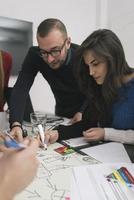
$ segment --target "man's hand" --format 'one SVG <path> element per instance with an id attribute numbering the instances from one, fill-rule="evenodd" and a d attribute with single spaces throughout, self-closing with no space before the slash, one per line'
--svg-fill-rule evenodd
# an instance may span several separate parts
<path id="1" fill-rule="evenodd" d="M 82 120 L 82 113 L 81 112 L 77 112 L 70 121 L 70 122 L 68 123 L 73 124 Z"/>
<path id="2" fill-rule="evenodd" d="M 59 137 L 59 134 L 57 130 L 52 130 L 50 131 L 45 131 L 45 141 L 49 144 L 51 144 L 57 141 Z"/>
<path id="3" fill-rule="evenodd" d="M 22 128 L 18 126 L 11 128 L 10 134 L 18 141 L 21 142 L 23 141 L 23 135 Z M 20 125 L 21 127 L 21 124 L 17 122 L 15 122 L 12 124 L 12 126 L 16 125 Z"/>

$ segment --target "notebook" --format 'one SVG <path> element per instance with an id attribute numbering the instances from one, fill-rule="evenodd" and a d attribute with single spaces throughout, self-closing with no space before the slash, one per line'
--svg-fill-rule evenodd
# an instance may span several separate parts
<path id="1" fill-rule="evenodd" d="M 66 140 L 62 140 L 61 143 L 68 146 L 72 148 L 81 148 L 88 147 L 99 143 L 97 142 L 89 142 L 83 137 L 76 137 L 78 138 L 73 138 Z"/>

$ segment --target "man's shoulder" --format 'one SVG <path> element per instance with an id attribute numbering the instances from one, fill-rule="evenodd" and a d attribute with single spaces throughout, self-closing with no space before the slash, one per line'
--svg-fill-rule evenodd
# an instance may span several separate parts
<path id="1" fill-rule="evenodd" d="M 39 55 L 39 50 L 38 46 L 31 46 L 30 48 L 29 46 L 28 53 L 27 54 L 28 58 L 32 57 L 32 59 L 36 60 L 41 57 Z"/>
<path id="2" fill-rule="evenodd" d="M 75 50 L 78 49 L 79 45 L 74 43 L 71 43 L 71 49 Z"/>
<path id="3" fill-rule="evenodd" d="M 34 52 L 40 51 L 39 50 L 38 46 L 32 46 L 29 48 L 29 51 Z"/>

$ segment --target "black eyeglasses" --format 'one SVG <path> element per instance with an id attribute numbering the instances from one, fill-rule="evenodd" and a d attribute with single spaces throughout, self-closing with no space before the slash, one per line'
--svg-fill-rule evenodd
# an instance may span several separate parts
<path id="1" fill-rule="evenodd" d="M 39 52 L 41 57 L 47 59 L 49 54 L 53 57 L 55 58 L 59 56 L 60 56 L 61 52 L 64 47 L 67 40 L 67 38 L 66 38 L 63 44 L 59 49 L 55 49 L 48 52 L 49 51 L 44 50 L 39 48 Z"/>

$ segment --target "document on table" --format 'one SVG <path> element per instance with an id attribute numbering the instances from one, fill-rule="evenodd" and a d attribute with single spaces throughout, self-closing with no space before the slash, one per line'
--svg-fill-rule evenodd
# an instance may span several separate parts
<path id="1" fill-rule="evenodd" d="M 36 176 L 31 184 L 24 190 L 15 197 L 15 200 L 69 200 L 70 194 L 70 186 L 72 167 L 90 164 L 97 163 L 95 160 L 87 156 L 81 156 L 80 154 L 74 153 L 66 155 L 65 156 L 58 153 L 54 150 L 60 147 L 64 146 L 58 143 L 54 143 L 54 144 L 49 145 L 47 151 L 43 150 L 45 149 L 39 149 L 37 153 L 37 156 L 40 162 Z M 75 198 L 75 200 L 78 200 L 78 198 Z"/>
<path id="2" fill-rule="evenodd" d="M 123 144 L 115 142 L 110 142 L 108 143 L 107 143 L 99 145 L 93 147 L 89 147 L 87 148 L 81 149 L 81 151 L 101 162 L 103 163 L 112 162 L 112 163 L 115 162 L 124 162 L 131 163 L 130 159 L 123 145 Z"/>
<path id="3" fill-rule="evenodd" d="M 66 145 L 73 148 L 80 147 L 86 146 L 84 147 L 90 146 L 90 143 L 83 137 L 76 137 L 78 138 L 73 138 L 66 140 L 62 140 L 61 142 Z"/>
<path id="4" fill-rule="evenodd" d="M 71 200 L 76 200 L 76 198 L 82 200 L 87 200 L 91 199 L 96 200 L 133 200 L 134 198 L 134 186 L 133 182 L 134 172 L 134 165 L 129 163 L 111 163 L 109 164 L 101 164 L 84 166 L 76 167 L 72 169 L 72 174 L 71 195 Z M 131 175 L 124 177 L 128 179 L 132 176 L 131 184 L 128 184 L 126 180 L 124 179 L 123 178 L 124 182 L 117 178 L 116 180 L 113 176 L 110 176 L 114 173 L 121 169 L 125 169 Z"/>

